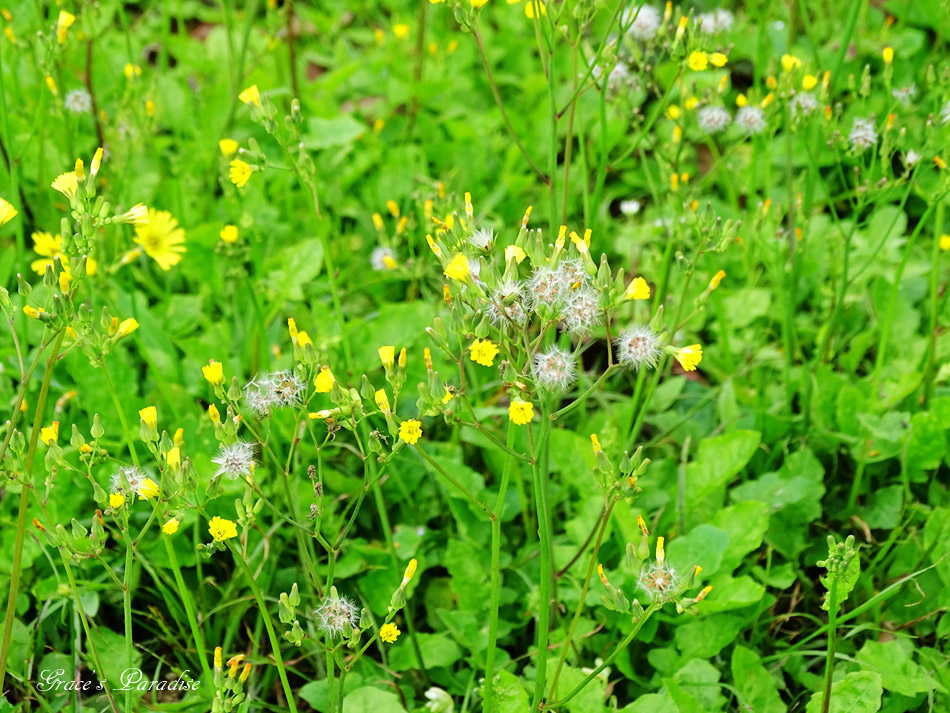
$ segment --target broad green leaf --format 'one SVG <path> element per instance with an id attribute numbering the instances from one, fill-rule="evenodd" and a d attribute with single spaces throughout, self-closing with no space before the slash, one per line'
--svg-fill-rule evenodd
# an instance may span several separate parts
<path id="1" fill-rule="evenodd" d="M 496 674 L 493 686 L 495 709 L 499 713 L 523 713 L 530 708 L 530 701 L 528 693 L 524 689 L 520 679 L 508 671 L 502 670 Z"/>
<path id="2" fill-rule="evenodd" d="M 863 667 L 880 674 L 883 688 L 910 697 L 933 689 L 936 684 L 923 667 L 913 661 L 912 657 L 913 645 L 893 639 L 885 642 L 867 641 L 858 652 L 856 657 Z"/>
<path id="3" fill-rule="evenodd" d="M 833 682 L 831 688 L 831 698 L 829 713 L 875 713 L 881 708 L 882 688 L 881 675 L 875 672 L 860 671 L 847 674 L 844 678 Z M 824 697 L 824 691 L 814 693 L 807 706 L 806 713 L 822 713 Z"/>
<path id="4" fill-rule="evenodd" d="M 452 665 L 462 657 L 462 651 L 456 643 L 443 634 L 418 633 L 416 636 L 426 669 Z M 410 641 L 405 641 L 403 646 L 395 646 L 389 658 L 389 667 L 396 671 L 420 668 L 414 647 Z"/>
<path id="5" fill-rule="evenodd" d="M 763 665 L 759 656 L 754 651 L 738 644 L 733 651 L 731 666 L 734 683 L 740 696 L 740 708 L 758 713 L 783 713 L 787 710 L 779 694 L 776 682 Z"/>
<path id="6" fill-rule="evenodd" d="M 709 577 L 713 575 L 719 570 L 723 555 L 729 543 L 729 535 L 722 530 L 712 525 L 703 525 L 694 528 L 687 535 L 675 538 L 667 548 L 667 555 L 670 562 L 677 571 L 684 573 L 688 572 L 697 565 L 702 566 L 704 576 Z"/>
<path id="7" fill-rule="evenodd" d="M 402 704 L 399 696 L 391 691 L 369 686 L 365 686 L 356 689 L 344 697 L 343 707 L 346 713 L 404 713 L 405 709 Z"/>

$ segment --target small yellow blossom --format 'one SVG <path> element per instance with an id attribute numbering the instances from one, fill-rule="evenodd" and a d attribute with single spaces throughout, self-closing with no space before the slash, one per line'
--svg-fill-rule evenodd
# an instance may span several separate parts
<path id="1" fill-rule="evenodd" d="M 509 406 L 509 417 L 511 421 L 517 425 L 524 425 L 532 421 L 534 413 L 534 408 L 532 403 L 519 400 L 513 400 Z"/>
<path id="2" fill-rule="evenodd" d="M 946 234 L 942 234 L 939 239 L 939 246 L 942 251 L 950 251 L 950 235 Z"/>
<path id="3" fill-rule="evenodd" d="M 817 77 L 810 74 L 805 74 L 802 79 L 802 88 L 807 91 L 811 90 L 817 85 L 819 81 Z"/>
<path id="4" fill-rule="evenodd" d="M 256 84 L 250 86 L 239 93 L 238 97 L 240 101 L 246 104 L 253 104 L 259 108 L 262 108 L 260 93 Z"/>
<path id="5" fill-rule="evenodd" d="M 694 71 L 702 71 L 708 68 L 708 58 L 705 52 L 699 50 L 695 50 L 688 56 L 687 63 L 689 68 Z"/>
<path id="6" fill-rule="evenodd" d="M 722 280 L 726 275 L 725 271 L 720 269 L 713 277 L 710 281 L 709 288 L 713 290 L 717 289 L 719 285 Z"/>
<path id="7" fill-rule="evenodd" d="M 59 44 L 63 44 L 66 42 L 67 30 L 76 21 L 76 16 L 64 10 L 61 10 L 58 15 L 56 27 L 57 31 L 57 40 Z"/>
<path id="8" fill-rule="evenodd" d="M 485 340 L 475 339 L 469 348 L 471 361 L 475 362 L 481 365 L 489 367 L 493 365 L 493 361 L 499 350 L 491 340 Z"/>
<path id="9" fill-rule="evenodd" d="M 40 433 L 40 439 L 45 445 L 49 445 L 52 441 L 54 443 L 58 441 L 59 425 L 59 421 L 53 421 L 50 427 L 42 427 Z"/>
<path id="10" fill-rule="evenodd" d="M 801 60 L 796 56 L 788 54 L 784 54 L 781 58 L 781 64 L 785 72 L 790 72 L 802 66 Z"/>
<path id="11" fill-rule="evenodd" d="M 661 566 L 665 561 L 665 550 L 664 545 L 665 537 L 658 537 L 656 545 L 656 563 Z"/>
<path id="12" fill-rule="evenodd" d="M 220 386 L 223 382 L 223 365 L 219 362 L 210 359 L 208 365 L 202 367 L 202 372 L 205 379 L 214 386 Z"/>
<path id="13" fill-rule="evenodd" d="M 226 243 L 232 244 L 238 241 L 238 229 L 236 225 L 229 224 L 222 229 L 219 234 L 221 240 Z"/>
<path id="14" fill-rule="evenodd" d="M 117 338 L 123 338 L 134 332 L 140 326 L 136 319 L 132 318 L 127 318 L 118 325 L 116 334 Z"/>
<path id="15" fill-rule="evenodd" d="M 391 408 L 387 393 L 384 389 L 378 389 L 374 395 L 374 399 L 377 406 L 382 412 L 387 413 L 391 411 Z"/>
<path id="16" fill-rule="evenodd" d="M 935 156 L 933 159 L 934 164 L 940 169 L 945 169 L 947 166 L 946 162 L 939 156 Z"/>
<path id="17" fill-rule="evenodd" d="M 306 331 L 300 330 L 296 339 L 296 343 L 299 348 L 304 349 L 307 345 L 313 346 L 313 342 Z"/>
<path id="18" fill-rule="evenodd" d="M 395 348 L 392 346 L 383 346 L 378 348 L 378 353 L 380 360 L 384 367 L 388 369 L 393 366 L 395 358 Z"/>
<path id="19" fill-rule="evenodd" d="M 215 424 L 220 423 L 220 414 L 215 404 L 211 403 L 208 408 L 208 412 L 210 420 Z"/>
<path id="20" fill-rule="evenodd" d="M 737 107 L 744 107 L 748 105 L 748 98 L 743 94 L 741 93 L 737 95 L 735 102 Z"/>
<path id="21" fill-rule="evenodd" d="M 219 148 L 224 157 L 228 157 L 236 153 L 239 147 L 239 143 L 231 138 L 225 138 L 218 141 Z"/>
<path id="22" fill-rule="evenodd" d="M 390 623 L 385 624 L 380 628 L 379 635 L 381 640 L 387 643 L 394 643 L 397 639 L 401 632 L 395 624 L 390 622 Z M 483 5 L 485 0 L 472 0 L 473 6 L 476 6 L 474 2 L 481 2 Z"/>
<path id="23" fill-rule="evenodd" d="M 213 538 L 215 542 L 222 542 L 237 536 L 236 524 L 230 520 L 215 516 L 209 521 L 209 533 Z M 216 650 L 216 662 L 219 656 Z"/>
<path id="24" fill-rule="evenodd" d="M 1 226 L 9 222 L 12 218 L 16 216 L 18 212 L 11 203 L 0 197 L 0 226 Z"/>
<path id="25" fill-rule="evenodd" d="M 884 63 L 889 65 L 893 62 L 894 56 L 894 49 L 889 46 L 883 48 L 882 55 Z"/>
<path id="26" fill-rule="evenodd" d="M 25 305 L 22 309 L 23 313 L 29 317 L 35 319 L 39 319 L 40 312 L 46 312 L 41 308 L 35 308 L 29 305 Z"/>
<path id="27" fill-rule="evenodd" d="M 157 410 L 155 406 L 149 406 L 140 410 L 139 413 L 141 419 L 145 424 L 151 428 L 157 428 Z"/>
<path id="28" fill-rule="evenodd" d="M 315 389 L 317 393 L 328 393 L 332 391 L 333 385 L 336 381 L 332 372 L 328 366 L 323 366 L 315 379 Z"/>
<path id="29" fill-rule="evenodd" d="M 399 439 L 413 446 L 422 435 L 421 422 L 416 419 L 409 419 L 400 423 L 399 430 Z"/>
<path id="30" fill-rule="evenodd" d="M 461 253 L 457 253 L 444 269 L 444 275 L 454 280 L 459 281 L 464 280 L 470 276 L 470 270 L 467 257 Z"/>
<path id="31" fill-rule="evenodd" d="M 698 97 L 692 96 L 686 99 L 684 103 L 684 107 L 688 110 L 694 110 L 698 104 Z"/>
<path id="32" fill-rule="evenodd" d="M 685 371 L 690 372 L 696 370 L 696 366 L 702 361 L 702 347 L 699 343 L 680 348 L 676 352 L 675 357 Z"/>
<path id="33" fill-rule="evenodd" d="M 454 397 L 453 392 L 446 386 L 445 393 L 441 399 L 442 405 L 448 404 Z"/>
<path id="34" fill-rule="evenodd" d="M 169 211 L 160 211 L 150 207 L 148 211 L 148 220 L 146 224 L 135 226 L 136 237 L 133 241 L 142 247 L 147 255 L 154 259 L 162 271 L 168 271 L 180 262 L 187 249 L 184 244 L 186 236 L 185 230 L 179 226 L 178 222 Z"/>
<path id="35" fill-rule="evenodd" d="M 506 247 L 505 252 L 505 258 L 506 262 L 513 259 L 519 264 L 526 258 L 526 253 L 522 248 L 516 245 L 511 245 Z"/>
<path id="36" fill-rule="evenodd" d="M 406 39 L 410 34 L 410 25 L 403 23 L 398 23 L 392 26 L 394 36 L 398 39 Z"/>
<path id="37" fill-rule="evenodd" d="M 60 175 L 52 182 L 51 187 L 60 192 L 69 199 L 72 200 L 76 195 L 79 183 L 78 178 L 74 172 L 67 172 Z"/>
<path id="38" fill-rule="evenodd" d="M 180 468 L 181 462 L 180 450 L 178 446 L 174 446 L 166 453 L 166 464 L 173 472 L 177 472 Z"/>
<path id="39" fill-rule="evenodd" d="M 130 63 L 126 63 L 123 69 L 123 73 L 128 81 L 132 81 L 136 77 L 141 76 L 142 70 L 140 66 L 135 64 Z"/>
<path id="40" fill-rule="evenodd" d="M 125 496 L 121 493 L 111 493 L 109 496 L 109 504 L 113 509 L 117 509 L 123 506 L 126 500 Z"/>
<path id="41" fill-rule="evenodd" d="M 672 105 L 666 110 L 665 114 L 668 119 L 674 120 L 678 119 L 681 115 L 681 111 L 678 105 Z"/>
<path id="42" fill-rule="evenodd" d="M 726 65 L 728 61 L 727 55 L 718 52 L 714 52 L 709 55 L 709 59 L 710 63 L 717 67 L 722 67 Z"/>
<path id="43" fill-rule="evenodd" d="M 597 434 L 590 434 L 590 437 L 592 446 L 592 450 L 595 454 L 602 451 L 602 447 L 599 441 Z"/>
<path id="44" fill-rule="evenodd" d="M 184 433 L 183 428 L 179 427 L 173 435 L 173 443 L 179 446 L 183 444 L 184 440 Z"/>
<path id="45" fill-rule="evenodd" d="M 417 560 L 413 557 L 408 564 L 405 570 L 403 580 L 401 586 L 405 586 L 407 584 L 412 580 L 416 573 L 418 564 Z"/>
<path id="46" fill-rule="evenodd" d="M 528 0 L 525 6 L 525 14 L 528 19 L 534 19 L 534 0 Z M 544 3 L 539 1 L 540 13 L 541 17 L 546 16 L 546 7 Z"/>
<path id="47" fill-rule="evenodd" d="M 45 78 L 45 82 L 49 90 L 54 96 L 58 96 L 58 89 L 55 81 L 51 76 L 47 75 Z"/>
<path id="48" fill-rule="evenodd" d="M 150 478 L 146 477 L 139 486 L 138 493 L 140 499 L 148 500 L 158 495 L 160 491 L 157 483 Z"/>
<path id="49" fill-rule="evenodd" d="M 162 525 L 162 530 L 164 534 L 171 535 L 177 532 L 179 528 L 179 520 L 175 518 L 170 519 Z"/>
<path id="50" fill-rule="evenodd" d="M 623 297 L 628 300 L 648 300 L 651 296 L 651 290 L 649 285 L 643 277 L 636 277 L 629 285 Z"/>
<path id="51" fill-rule="evenodd" d="M 253 172 L 251 166 L 243 160 L 237 159 L 230 161 L 229 178 L 234 185 L 240 188 L 247 184 Z"/>

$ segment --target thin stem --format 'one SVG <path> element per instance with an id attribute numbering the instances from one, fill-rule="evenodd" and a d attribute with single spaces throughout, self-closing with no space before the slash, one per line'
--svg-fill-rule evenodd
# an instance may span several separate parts
<path id="1" fill-rule="evenodd" d="M 829 610 L 828 636 L 824 680 L 824 698 L 822 708 L 822 713 L 828 713 L 831 700 L 831 690 L 834 665 L 834 658 L 836 646 L 836 617 L 838 604 L 837 595 L 838 580 L 836 574 L 832 579 L 829 594 Z"/>
<path id="2" fill-rule="evenodd" d="M 539 593 L 539 614 L 537 638 L 538 653 L 535 689 L 530 710 L 536 711 L 546 691 L 546 672 L 551 602 L 551 585 L 553 578 L 553 572 L 551 552 L 551 526 L 546 487 L 540 465 L 532 428 L 529 423 L 528 431 L 532 460 L 532 472 L 534 479 L 535 499 L 539 529 L 540 558 Z M 550 423 L 550 417 L 542 411 L 542 432 L 539 436 L 539 442 L 543 442 Z"/>

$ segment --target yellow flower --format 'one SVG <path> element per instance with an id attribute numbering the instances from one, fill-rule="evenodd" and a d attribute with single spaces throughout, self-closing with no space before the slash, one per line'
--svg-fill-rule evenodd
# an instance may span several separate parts
<path id="1" fill-rule="evenodd" d="M 61 10 L 58 15 L 56 27 L 57 31 L 57 40 L 59 44 L 65 44 L 67 33 L 68 28 L 76 21 L 76 16 L 64 10 Z"/>
<path id="2" fill-rule="evenodd" d="M 629 300 L 648 300 L 651 296 L 651 290 L 649 285 L 643 277 L 636 277 L 629 285 L 623 297 Z"/>
<path id="3" fill-rule="evenodd" d="M 817 86 L 819 79 L 815 76 L 810 74 L 806 74 L 802 79 L 802 88 L 807 91 L 812 89 Z"/>
<path id="4" fill-rule="evenodd" d="M 395 350 L 393 346 L 383 346 L 378 349 L 378 354 L 382 364 L 386 369 L 393 367 L 395 356 Z"/>
<path id="5" fill-rule="evenodd" d="M 939 237 L 939 246 L 942 251 L 950 251 L 950 235 L 944 234 Z"/>
<path id="6" fill-rule="evenodd" d="M 102 147 L 98 147 L 91 162 L 90 169 L 90 173 L 92 176 L 96 176 L 100 170 L 101 164 L 103 157 L 104 151 Z"/>
<path id="7" fill-rule="evenodd" d="M 132 81 L 136 77 L 142 75 L 142 71 L 141 66 L 129 63 L 126 63 L 123 69 L 123 73 L 128 81 Z"/>
<path id="8" fill-rule="evenodd" d="M 726 275 L 725 270 L 719 270 L 713 277 L 710 281 L 709 288 L 713 290 L 717 289 L 719 285 L 722 280 Z"/>
<path id="9" fill-rule="evenodd" d="M 213 360 L 210 360 L 208 365 L 202 367 L 202 372 L 205 379 L 214 386 L 220 386 L 223 382 L 223 365 L 220 363 Z"/>
<path id="10" fill-rule="evenodd" d="M 227 225 L 220 231 L 219 236 L 223 242 L 231 244 L 235 243 L 238 239 L 238 228 L 234 225 Z"/>
<path id="11" fill-rule="evenodd" d="M 4 225 L 17 215 L 17 211 L 11 203 L 0 197 L 0 226 Z"/>
<path id="12" fill-rule="evenodd" d="M 146 477 L 139 486 L 138 493 L 140 499 L 148 500 L 158 495 L 160 491 L 157 483 L 150 478 Z"/>
<path id="13" fill-rule="evenodd" d="M 179 427 L 175 432 L 173 436 L 173 443 L 176 445 L 181 445 L 184 440 L 184 433 L 183 428 Z"/>
<path id="14" fill-rule="evenodd" d="M 401 586 L 406 586 L 412 579 L 415 575 L 417 568 L 418 563 L 416 559 L 412 558 L 408 564 L 405 570 L 404 575 Z"/>
<path id="15" fill-rule="evenodd" d="M 682 128 L 679 124 L 673 127 L 672 138 L 672 143 L 678 143 L 681 141 L 683 132 Z"/>
<path id="16" fill-rule="evenodd" d="M 947 166 L 946 162 L 939 156 L 935 156 L 933 159 L 934 164 L 940 169 L 945 169 Z"/>
<path id="17" fill-rule="evenodd" d="M 448 404 L 454 397 L 453 392 L 446 386 L 445 393 L 441 399 L 442 405 Z"/>
<path id="18" fill-rule="evenodd" d="M 709 60 L 714 66 L 718 67 L 722 67 L 726 65 L 728 61 L 728 57 L 722 53 L 716 52 L 709 55 Z"/>
<path id="19" fill-rule="evenodd" d="M 505 248 L 505 258 L 506 262 L 513 259 L 519 264 L 525 259 L 526 253 L 522 248 L 516 245 L 511 245 Z"/>
<path id="20" fill-rule="evenodd" d="M 262 108 L 262 105 L 259 90 L 256 84 L 250 86 L 239 93 L 238 99 L 247 104 L 253 104 L 259 108 Z"/>
<path id="21" fill-rule="evenodd" d="M 315 379 L 315 389 L 317 393 L 328 393 L 332 391 L 332 387 L 336 380 L 329 367 L 323 366 Z"/>
<path id="22" fill-rule="evenodd" d="M 599 441 L 597 434 L 590 434 L 590 437 L 592 446 L 592 450 L 595 454 L 602 451 L 602 447 Z"/>
<path id="23" fill-rule="evenodd" d="M 239 147 L 239 142 L 229 138 L 225 138 L 218 141 L 219 148 L 224 157 L 228 157 L 236 153 Z"/>
<path id="24" fill-rule="evenodd" d="M 117 338 L 123 338 L 134 332 L 139 327 L 139 323 L 133 318 L 127 318 L 119 324 L 116 332 Z"/>
<path id="25" fill-rule="evenodd" d="M 664 546 L 665 538 L 663 537 L 658 537 L 656 545 L 656 561 L 658 565 L 662 565 L 665 561 L 665 550 Z"/>
<path id="26" fill-rule="evenodd" d="M 381 640 L 387 643 L 394 643 L 397 639 L 401 632 L 394 623 L 387 623 L 380 628 L 379 635 Z M 480 7 L 480 5 L 475 5 L 476 2 L 481 2 L 483 5 L 485 0 L 472 0 L 473 6 Z"/>
<path id="27" fill-rule="evenodd" d="M 883 60 L 885 64 L 892 64 L 894 57 L 894 51 L 892 47 L 888 46 L 883 48 L 882 53 Z"/>
<path id="28" fill-rule="evenodd" d="M 708 58 L 705 52 L 699 50 L 695 50 L 689 56 L 687 62 L 689 68 L 694 71 L 701 71 L 707 69 L 708 65 Z"/>
<path id="29" fill-rule="evenodd" d="M 410 26 L 405 23 L 398 23 L 392 26 L 394 36 L 398 39 L 404 39 L 408 37 L 410 33 Z"/>
<path id="30" fill-rule="evenodd" d="M 511 421 L 517 425 L 524 425 L 530 422 L 533 418 L 534 412 L 534 408 L 532 403 L 519 400 L 513 400 L 509 406 L 509 417 Z"/>
<path id="31" fill-rule="evenodd" d="M 457 253 L 444 269 L 444 275 L 454 280 L 459 281 L 464 280 L 470 276 L 470 270 L 467 257 L 461 253 Z"/>
<path id="32" fill-rule="evenodd" d="M 802 66 L 801 60 L 793 55 L 785 54 L 781 58 L 781 64 L 785 72 L 790 72 Z"/>
<path id="33" fill-rule="evenodd" d="M 385 413 L 390 411 L 391 409 L 390 403 L 388 399 L 388 396 L 384 389 L 380 389 L 375 392 L 374 397 L 375 402 L 378 408 Z"/>
<path id="34" fill-rule="evenodd" d="M 493 361 L 495 357 L 499 352 L 498 348 L 489 340 L 485 340 L 475 339 L 469 348 L 471 361 L 475 362 L 481 365 L 489 367 L 493 365 Z"/>
<path id="35" fill-rule="evenodd" d="M 78 178 L 74 172 L 70 171 L 60 175 L 51 183 L 51 187 L 58 191 L 71 200 L 75 197 L 78 189 Z"/>
<path id="36" fill-rule="evenodd" d="M 117 509 L 121 507 L 125 503 L 126 497 L 121 493 L 111 493 L 109 496 L 109 504 L 113 509 Z"/>
<path id="37" fill-rule="evenodd" d="M 525 6 L 525 14 L 528 19 L 534 19 L 534 0 L 528 0 Z M 539 1 L 540 13 L 541 16 L 546 16 L 546 8 L 544 3 L 540 2 Z"/>
<path id="38" fill-rule="evenodd" d="M 48 445 L 52 442 L 58 442 L 59 425 L 59 421 L 53 421 L 50 427 L 41 427 L 40 438 L 44 445 Z"/>
<path id="39" fill-rule="evenodd" d="M 421 423 L 416 419 L 409 419 L 400 423 L 399 430 L 399 439 L 413 446 L 422 435 Z"/>
<path id="40" fill-rule="evenodd" d="M 53 258 L 59 256 L 63 255 L 61 234 L 54 236 L 47 232 L 34 232 L 31 237 L 34 243 L 34 252 L 47 259 L 41 259 L 31 262 L 31 268 L 39 275 L 44 275 L 48 266 L 53 265 Z M 68 272 L 68 263 L 61 261 L 63 266 L 64 271 Z"/>
<path id="41" fill-rule="evenodd" d="M 215 542 L 221 542 L 236 537 L 237 533 L 236 524 L 230 520 L 215 516 L 209 521 L 209 531 Z"/>
<path id="42" fill-rule="evenodd" d="M 252 175 L 252 169 L 249 164 L 239 159 L 235 159 L 230 162 L 229 178 L 234 185 L 240 188 L 246 184 Z"/>
<path id="43" fill-rule="evenodd" d="M 54 96 L 58 96 L 58 91 L 57 86 L 55 80 L 51 76 L 47 75 L 45 78 L 45 82 L 49 90 Z"/>
<path id="44" fill-rule="evenodd" d="M 157 410 L 155 406 L 149 406 L 140 410 L 139 413 L 141 420 L 148 426 L 152 428 L 157 428 Z"/>
<path id="45" fill-rule="evenodd" d="M 167 271 L 182 260 L 182 253 L 186 252 L 185 241 L 185 233 L 171 213 L 150 208 L 148 212 L 148 222 L 144 225 L 136 225 L 135 229 L 136 235 L 134 242 L 142 246 L 148 256 L 155 260 L 163 271 Z"/>
<path id="46" fill-rule="evenodd" d="M 297 345 L 302 349 L 309 345 L 313 347 L 313 342 L 306 331 L 300 330 L 295 340 Z"/>
<path id="47" fill-rule="evenodd" d="M 678 119 L 681 115 L 681 109 L 676 105 L 672 105 L 666 110 L 665 114 L 668 119 L 674 120 Z"/>
<path id="48" fill-rule="evenodd" d="M 476 9 L 480 8 L 486 4 L 488 0 L 470 0 L 471 7 Z"/>
<path id="49" fill-rule="evenodd" d="M 169 450 L 166 455 L 166 464 L 173 472 L 177 472 L 180 468 L 181 463 L 179 447 L 175 446 Z"/>
<path id="50" fill-rule="evenodd" d="M 164 534 L 171 535 L 177 532 L 179 528 L 179 520 L 175 518 L 172 518 L 162 525 L 162 530 Z"/>
<path id="51" fill-rule="evenodd" d="M 215 404 L 211 403 L 208 408 L 208 412 L 210 420 L 215 424 L 220 423 L 220 414 Z"/>
<path id="52" fill-rule="evenodd" d="M 688 372 L 695 371 L 697 365 L 702 361 L 702 347 L 699 343 L 678 349 L 675 354 L 675 358 L 681 365 L 684 370 Z"/>

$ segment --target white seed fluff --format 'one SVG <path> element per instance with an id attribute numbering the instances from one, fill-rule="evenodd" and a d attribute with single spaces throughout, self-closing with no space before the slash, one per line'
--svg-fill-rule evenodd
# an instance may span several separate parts
<path id="1" fill-rule="evenodd" d="M 254 455 L 252 443 L 237 442 L 229 445 L 222 445 L 212 462 L 219 466 L 215 474 L 217 476 L 223 475 L 230 479 L 234 479 L 251 475 L 254 463 Z"/>
<path id="2" fill-rule="evenodd" d="M 655 368 L 662 353 L 659 335 L 646 325 L 635 325 L 622 331 L 615 341 L 616 355 L 619 363 L 639 371 L 643 367 Z"/>
<path id="3" fill-rule="evenodd" d="M 576 379 L 576 367 L 574 357 L 567 351 L 556 346 L 554 346 L 541 353 L 535 354 L 533 366 L 533 375 L 536 382 L 539 387 L 549 391 L 563 391 L 572 385 Z"/>
<path id="4" fill-rule="evenodd" d="M 697 122 L 699 127 L 705 132 L 710 134 L 719 132 L 728 127 L 732 120 L 731 116 L 725 108 L 718 106 L 708 106 L 700 109 L 697 114 Z"/>

